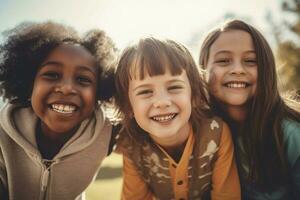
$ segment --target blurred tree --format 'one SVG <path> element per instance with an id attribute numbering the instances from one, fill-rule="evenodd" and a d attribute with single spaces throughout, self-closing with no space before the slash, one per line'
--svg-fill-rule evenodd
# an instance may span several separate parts
<path id="1" fill-rule="evenodd" d="M 300 33 L 300 0 L 283 0 L 281 3 L 281 7 L 285 14 L 287 14 L 287 18 L 292 16 L 295 20 L 291 23 L 291 17 L 289 20 L 285 19 L 283 23 L 279 27 L 274 25 L 271 21 L 271 24 L 273 27 L 275 38 L 278 44 L 276 54 L 278 64 L 278 72 L 280 77 L 280 81 L 284 91 L 291 90 L 296 92 L 300 95 Z M 285 38 L 288 34 L 289 39 L 282 39 L 284 37 L 279 36 L 285 33 Z M 268 21 L 270 22 L 270 17 Z"/>

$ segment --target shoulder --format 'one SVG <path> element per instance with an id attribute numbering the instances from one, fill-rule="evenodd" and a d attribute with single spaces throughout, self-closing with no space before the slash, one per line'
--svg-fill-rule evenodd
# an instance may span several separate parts
<path id="1" fill-rule="evenodd" d="M 0 121 L 1 127 L 11 126 L 9 125 L 11 124 L 14 117 L 12 116 L 17 116 L 19 120 L 20 119 L 24 120 L 27 119 L 22 117 L 24 116 L 20 115 L 27 109 L 22 109 L 22 108 L 17 106 L 13 104 L 7 103 L 3 103 L 5 104 L 1 105 L 0 114 Z M 27 123 L 31 121 L 30 119 Z"/>
<path id="2" fill-rule="evenodd" d="M 203 127 L 207 127 L 208 130 L 216 132 L 217 130 L 217 132 L 221 132 L 222 131 L 224 122 L 220 117 L 216 116 L 212 116 L 212 117 L 203 118 L 202 121 L 202 125 Z"/>
<path id="3" fill-rule="evenodd" d="M 117 126 L 119 127 L 116 127 L 118 133 L 116 133 L 115 139 L 115 143 L 116 147 L 113 149 L 116 153 L 120 153 L 125 155 L 128 156 L 130 155 L 128 154 L 133 147 L 133 143 L 132 139 L 126 129 L 121 125 Z"/>
<path id="4" fill-rule="evenodd" d="M 283 135 L 283 140 L 286 146 L 287 145 L 290 143 L 293 143 L 298 142 L 296 143 L 300 145 L 300 123 L 293 120 L 288 119 L 284 119 L 282 123 Z"/>
<path id="5" fill-rule="evenodd" d="M 217 116 L 213 116 L 213 117 L 205 119 L 208 126 L 208 130 L 209 128 L 211 133 L 215 133 L 215 137 L 220 144 L 221 145 L 225 143 L 231 143 L 232 141 L 230 128 L 229 127 L 225 121 L 223 121 L 223 119 Z"/>
<path id="6" fill-rule="evenodd" d="M 111 136 L 112 130 L 112 121 L 109 119 L 112 119 L 108 116 L 111 114 L 107 112 L 109 111 L 101 104 L 95 107 L 94 115 L 93 116 L 96 121 L 96 129 L 102 129 L 102 132 L 106 132 L 110 134 Z"/>
<path id="7" fill-rule="evenodd" d="M 201 120 L 200 127 L 200 134 L 197 134 L 199 138 L 200 141 L 207 142 L 213 140 L 217 143 L 215 144 L 219 144 L 224 131 L 224 122 L 221 118 L 216 116 L 213 116 L 211 117 L 202 118 Z"/>
<path id="8" fill-rule="evenodd" d="M 284 119 L 282 123 L 283 133 L 283 138 L 284 146 L 289 165 L 292 167 L 295 163 L 296 161 L 300 156 L 300 123 L 293 120 L 288 119 Z"/>
<path id="9" fill-rule="evenodd" d="M 284 134 L 284 138 L 288 137 L 287 138 L 291 136 L 292 137 L 299 137 L 300 135 L 300 123 L 290 119 L 285 119 L 284 121 L 283 119 L 282 126 Z"/>

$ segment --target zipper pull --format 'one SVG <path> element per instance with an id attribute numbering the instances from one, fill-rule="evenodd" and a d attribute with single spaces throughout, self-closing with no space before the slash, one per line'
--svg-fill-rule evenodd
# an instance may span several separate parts
<path id="1" fill-rule="evenodd" d="M 44 159 L 42 161 L 43 165 L 44 163 L 45 169 L 42 176 L 42 185 L 41 187 L 43 188 L 41 188 L 43 192 L 47 190 L 46 189 L 48 185 L 48 181 L 50 172 L 50 169 L 51 165 L 56 161 Z"/>
<path id="2" fill-rule="evenodd" d="M 46 169 L 43 174 L 42 179 L 42 191 L 45 191 L 47 187 L 49 176 L 49 171 L 50 170 Z"/>
<path id="3" fill-rule="evenodd" d="M 43 164 L 45 165 L 46 169 L 49 169 L 50 167 L 55 161 L 51 160 L 49 160 L 43 159 Z"/>

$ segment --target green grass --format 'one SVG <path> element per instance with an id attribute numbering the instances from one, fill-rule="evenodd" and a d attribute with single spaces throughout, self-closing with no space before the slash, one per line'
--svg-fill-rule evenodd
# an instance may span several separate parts
<path id="1" fill-rule="evenodd" d="M 120 198 L 122 183 L 122 156 L 114 153 L 111 154 L 111 155 L 104 160 L 102 164 L 98 175 L 95 182 L 91 184 L 88 188 L 86 192 L 86 199 L 89 200 L 119 200 Z"/>

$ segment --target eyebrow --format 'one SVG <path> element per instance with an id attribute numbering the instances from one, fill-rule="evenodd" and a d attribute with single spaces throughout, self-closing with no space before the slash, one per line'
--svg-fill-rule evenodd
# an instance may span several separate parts
<path id="1" fill-rule="evenodd" d="M 61 68 L 63 67 L 63 63 L 56 61 L 48 61 L 44 63 L 41 66 L 41 68 L 46 67 L 44 66 L 50 65 Z M 80 71 L 87 71 L 91 72 L 96 78 L 96 70 L 93 70 L 89 67 L 82 65 L 78 65 L 80 66 L 76 66 L 78 67 Z"/>
<path id="2" fill-rule="evenodd" d="M 138 86 L 134 88 L 133 87 L 133 92 L 135 92 L 135 91 L 140 89 L 143 88 L 151 86 L 151 84 L 143 84 Z"/>
<path id="3" fill-rule="evenodd" d="M 142 84 L 134 88 L 133 89 L 134 92 L 139 89 L 141 88 L 148 87 L 152 85 L 151 83 L 144 83 L 146 84 Z M 181 83 L 185 83 L 185 81 L 178 79 L 172 79 L 168 81 L 167 80 L 167 84 L 178 83 L 176 82 Z"/>
<path id="4" fill-rule="evenodd" d="M 83 65 L 79 65 L 78 67 L 79 69 L 77 70 L 82 71 L 87 71 L 91 73 L 96 79 L 97 77 L 97 73 L 96 69 L 94 70 L 91 69 L 91 67 L 88 67 Z M 44 63 L 43 63 L 40 68 L 42 68 L 48 65 L 50 65 L 61 68 L 64 66 L 63 63 L 56 61 L 48 61 Z"/>
<path id="5" fill-rule="evenodd" d="M 96 75 L 96 70 L 97 69 L 93 70 L 89 67 L 80 65 L 79 67 L 78 65 L 79 70 L 82 71 L 88 71 L 95 75 Z"/>
<path id="6" fill-rule="evenodd" d="M 221 51 L 217 51 L 215 54 L 215 55 L 223 53 L 231 53 L 231 51 L 227 50 L 219 50 Z M 255 53 L 256 54 L 255 50 L 249 50 L 245 51 L 245 53 Z"/>
<path id="7" fill-rule="evenodd" d="M 39 67 L 43 67 L 49 65 L 60 66 L 64 65 L 60 62 L 54 61 L 49 61 L 42 63 L 43 64 Z"/>

